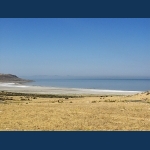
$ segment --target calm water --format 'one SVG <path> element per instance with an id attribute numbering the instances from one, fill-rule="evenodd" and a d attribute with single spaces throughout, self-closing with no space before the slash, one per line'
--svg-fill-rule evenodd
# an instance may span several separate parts
<path id="1" fill-rule="evenodd" d="M 150 90 L 150 79 L 32 79 L 36 82 L 28 83 L 31 85 L 45 86 L 56 87 L 76 88 L 97 89 L 116 90 L 124 90 L 141 91 L 145 91 Z"/>

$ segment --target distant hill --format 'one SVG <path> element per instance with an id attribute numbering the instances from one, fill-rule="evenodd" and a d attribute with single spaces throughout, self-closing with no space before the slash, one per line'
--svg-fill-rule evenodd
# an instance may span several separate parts
<path id="1" fill-rule="evenodd" d="M 20 78 L 15 75 L 9 74 L 0 74 L 0 82 L 14 82 L 19 83 L 32 82 L 32 80 L 28 80 Z"/>

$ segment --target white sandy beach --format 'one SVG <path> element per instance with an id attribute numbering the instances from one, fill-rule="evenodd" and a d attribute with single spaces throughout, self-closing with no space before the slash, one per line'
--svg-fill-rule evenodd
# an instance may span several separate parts
<path id="1" fill-rule="evenodd" d="M 115 90 L 111 90 L 95 89 L 89 89 L 73 88 L 68 88 L 50 87 L 34 86 L 29 86 L 20 84 L 12 83 L 0 83 L 0 91 L 16 92 L 25 93 L 48 94 L 71 94 L 80 95 L 85 94 L 92 95 L 90 94 L 99 95 L 107 95 L 105 94 L 110 95 L 130 95 L 138 93 L 140 93 L 143 91 L 127 91 Z"/>

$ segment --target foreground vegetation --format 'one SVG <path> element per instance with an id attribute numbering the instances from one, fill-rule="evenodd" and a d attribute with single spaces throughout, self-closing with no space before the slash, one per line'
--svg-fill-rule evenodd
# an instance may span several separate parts
<path id="1" fill-rule="evenodd" d="M 139 94 L 126 96 L 108 95 L 95 96 L 89 95 L 91 96 L 86 95 L 82 96 L 54 95 L 34 94 L 16 93 L 1 91 L 0 94 L 0 113 L 1 117 L 0 122 L 0 130 L 45 130 L 49 131 L 58 130 L 64 130 L 62 131 L 71 130 L 75 131 L 82 130 L 97 130 L 95 131 L 104 130 L 150 130 L 150 92 L 146 92 Z"/>

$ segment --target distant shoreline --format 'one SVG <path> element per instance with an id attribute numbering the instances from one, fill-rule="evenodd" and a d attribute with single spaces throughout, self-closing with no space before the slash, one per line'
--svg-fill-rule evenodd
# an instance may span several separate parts
<path id="1" fill-rule="evenodd" d="M 23 93 L 28 93 L 45 94 L 60 94 L 75 95 L 84 95 L 82 94 L 89 95 L 121 95 L 130 95 L 140 93 L 144 91 L 130 91 L 116 90 L 112 90 L 96 89 L 77 88 L 69 88 L 53 87 L 36 86 L 30 85 L 26 85 L 17 83 L 9 82 L 0 82 L 0 91 L 16 92 Z"/>
<path id="2" fill-rule="evenodd" d="M 33 80 L 24 79 L 20 78 L 15 75 L 9 74 L 1 74 L 0 72 L 0 82 L 7 83 L 13 82 L 14 83 L 22 83 L 33 82 Z"/>

